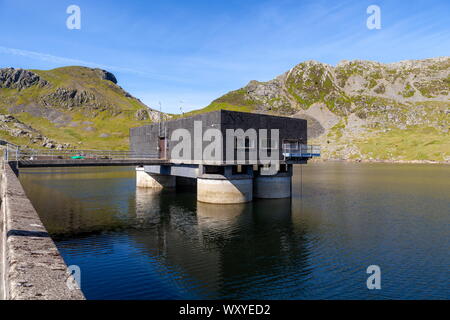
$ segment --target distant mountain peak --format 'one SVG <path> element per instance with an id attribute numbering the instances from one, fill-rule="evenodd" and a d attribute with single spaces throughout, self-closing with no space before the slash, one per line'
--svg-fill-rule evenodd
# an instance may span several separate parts
<path id="1" fill-rule="evenodd" d="M 315 129 L 309 133 L 320 143 L 325 143 L 323 156 L 333 158 L 375 158 L 438 159 L 442 161 L 450 160 L 449 140 L 450 88 L 450 56 L 418 60 L 409 60 L 386 64 L 374 61 L 356 60 L 342 60 L 335 66 L 312 60 L 304 61 L 272 80 L 264 82 L 252 80 L 244 87 L 230 92 L 215 100 L 203 110 L 225 109 L 306 117 Z M 436 138 L 435 144 L 427 145 L 425 149 L 430 149 L 427 153 L 411 155 L 411 147 L 406 148 L 406 143 L 400 143 L 402 151 L 394 150 L 388 156 L 385 150 L 377 154 L 370 155 L 355 145 L 356 141 L 366 141 L 370 135 L 388 135 L 395 131 L 399 139 L 402 135 L 417 134 L 420 138 L 422 128 L 429 128 L 430 136 L 423 135 L 424 143 L 429 139 Z M 441 141 L 445 146 L 440 146 Z"/>

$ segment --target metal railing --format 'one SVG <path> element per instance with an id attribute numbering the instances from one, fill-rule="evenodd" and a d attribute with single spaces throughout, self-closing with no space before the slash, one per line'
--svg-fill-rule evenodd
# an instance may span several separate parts
<path id="1" fill-rule="evenodd" d="M 27 161 L 40 160 L 117 160 L 152 159 L 159 159 L 159 153 L 138 153 L 130 151 L 95 150 L 61 150 L 51 149 L 47 150 L 35 149 L 21 149 L 17 146 L 7 144 L 4 149 L 4 159 L 7 161 L 20 161 L 27 160 Z"/>
<path id="2" fill-rule="evenodd" d="M 320 157 L 320 146 L 316 145 L 309 145 L 287 144 L 283 144 L 282 152 L 284 157 L 287 158 L 305 158 Z"/>
<path id="3" fill-rule="evenodd" d="M 4 140 L 0 140 L 0 144 L 1 150 L 3 154 L 3 159 L 6 161 L 17 161 L 19 156 L 20 148 L 19 146 Z"/>

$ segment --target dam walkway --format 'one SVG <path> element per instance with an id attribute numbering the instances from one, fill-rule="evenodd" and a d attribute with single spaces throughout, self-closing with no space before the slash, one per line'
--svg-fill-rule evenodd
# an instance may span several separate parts
<path id="1" fill-rule="evenodd" d="M 50 167 L 105 166 L 132 166 L 155 165 L 168 163 L 166 159 L 160 159 L 158 154 L 138 154 L 128 151 L 98 150 L 59 150 L 51 149 L 47 150 L 29 149 L 22 149 L 17 146 L 11 144 L 7 144 L 4 149 L 4 160 L 7 162 L 15 162 L 18 168 L 35 167 Z"/>

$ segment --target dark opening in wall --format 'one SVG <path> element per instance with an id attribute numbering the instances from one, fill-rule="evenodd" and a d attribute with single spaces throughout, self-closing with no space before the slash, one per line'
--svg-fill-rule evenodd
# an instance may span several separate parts
<path id="1" fill-rule="evenodd" d="M 220 166 L 205 166 L 204 169 L 204 173 L 207 174 L 219 174 L 224 175 L 224 168 L 226 167 Z"/>

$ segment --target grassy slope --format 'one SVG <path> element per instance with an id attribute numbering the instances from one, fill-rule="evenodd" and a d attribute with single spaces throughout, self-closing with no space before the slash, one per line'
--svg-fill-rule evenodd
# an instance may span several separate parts
<path id="1" fill-rule="evenodd" d="M 9 106 L 14 105 L 35 103 L 44 96 L 53 92 L 58 88 L 68 88 L 81 89 L 94 93 L 106 110 L 101 111 L 91 110 L 81 107 L 69 110 L 60 106 L 51 106 L 56 110 L 61 111 L 71 116 L 73 124 L 60 127 L 46 119 L 41 117 L 35 117 L 28 113 L 13 114 L 17 119 L 39 131 L 44 135 L 60 143 L 69 143 L 76 148 L 127 150 L 129 141 L 129 128 L 139 126 L 150 121 L 136 121 L 135 116 L 136 111 L 147 107 L 135 99 L 126 96 L 121 88 L 110 81 L 100 79 L 92 69 L 80 67 L 65 67 L 47 71 L 31 70 L 52 84 L 50 86 L 41 88 L 34 86 L 21 91 L 13 89 L 0 89 L 0 113 L 9 114 Z M 26 138 L 18 138 L 7 135 L 4 131 L 0 131 L 0 137 L 15 143 L 24 145 L 31 144 Z M 86 127 L 93 127 L 94 131 L 86 131 Z M 101 134 L 110 135 L 102 138 Z M 87 121 L 92 123 L 82 124 Z M 40 145 L 33 145 L 34 148 Z"/>
<path id="2" fill-rule="evenodd" d="M 375 159 L 380 159 L 387 160 L 391 159 L 404 160 L 433 160 L 444 161 L 444 155 L 450 155 L 450 139 L 434 128 L 430 127 L 424 127 L 414 126 L 405 130 L 395 129 L 384 133 L 380 133 L 373 137 L 357 141 L 357 144 L 360 148 L 361 152 Z"/>
<path id="3" fill-rule="evenodd" d="M 245 112 L 252 112 L 255 107 L 254 102 L 245 98 L 245 89 L 240 89 L 238 90 L 232 91 L 217 99 L 212 102 L 211 104 L 204 108 L 185 113 L 183 116 L 185 117 L 217 110 L 225 110 Z M 181 115 L 177 115 L 174 117 L 181 117 Z"/>

